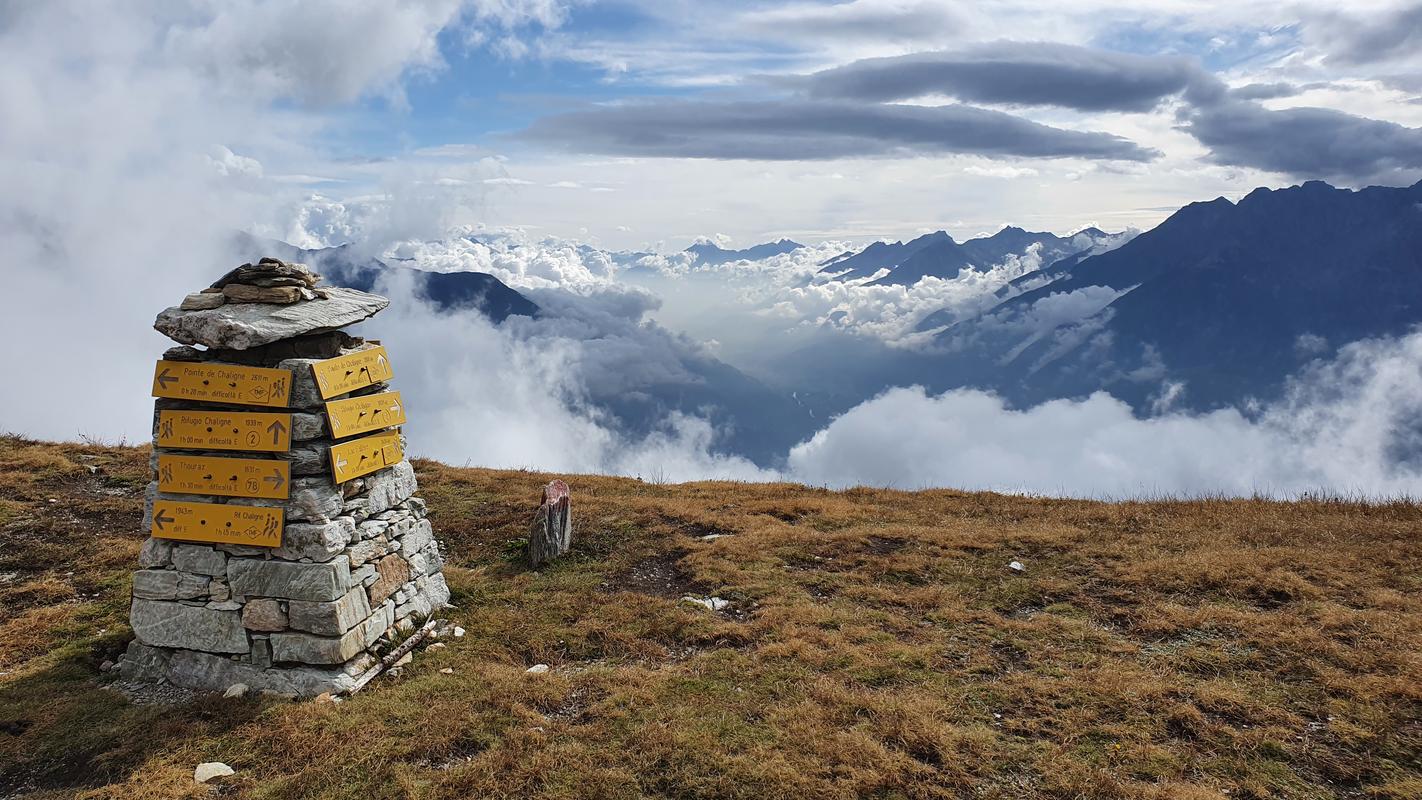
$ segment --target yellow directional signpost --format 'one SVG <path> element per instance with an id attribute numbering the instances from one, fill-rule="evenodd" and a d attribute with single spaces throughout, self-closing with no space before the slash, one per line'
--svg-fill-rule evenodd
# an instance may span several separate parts
<path id="1" fill-rule="evenodd" d="M 283 509 L 275 508 L 174 501 L 159 499 L 154 502 L 151 532 L 153 537 L 189 541 L 239 544 L 256 546 L 277 547 L 281 544 Z"/>
<path id="2" fill-rule="evenodd" d="M 288 413 L 278 413 L 188 410 L 166 410 L 160 412 L 155 443 L 160 447 L 195 449 L 273 452 L 284 452 L 290 450 L 292 415 Z"/>
<path id="3" fill-rule="evenodd" d="M 393 431 L 356 439 L 332 446 L 329 451 L 335 483 L 341 483 L 398 463 L 404 458 L 399 432 Z"/>
<path id="4" fill-rule="evenodd" d="M 388 380 L 393 377 L 393 370 L 390 364 L 388 355 L 382 345 L 347 355 L 321 361 L 313 365 L 313 374 L 323 400 Z"/>
<path id="5" fill-rule="evenodd" d="M 152 395 L 157 397 L 232 404 L 277 407 L 287 407 L 290 395 L 292 378 L 290 370 L 207 363 L 160 360 L 155 367 Z"/>
<path id="6" fill-rule="evenodd" d="M 287 499 L 289 495 L 290 463 L 278 460 L 170 455 L 159 455 L 158 460 L 158 488 L 160 492 L 275 499 Z"/>
<path id="7" fill-rule="evenodd" d="M 391 427 L 405 423 L 406 416 L 399 392 L 384 392 L 375 394 L 327 402 L 326 409 L 333 438 L 340 439 L 378 429 Z"/>

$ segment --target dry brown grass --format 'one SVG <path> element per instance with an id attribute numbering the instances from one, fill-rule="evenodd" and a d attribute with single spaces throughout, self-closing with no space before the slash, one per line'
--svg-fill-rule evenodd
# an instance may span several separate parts
<path id="1" fill-rule="evenodd" d="M 146 451 L 9 441 L 0 442 L 0 608 L 0 797 L 166 798 L 209 795 L 190 781 L 195 763 L 220 759 L 238 768 L 222 795 L 249 798 L 1020 798 L 1422 798 L 1422 510 L 1411 504 L 1233 501 L 1102 503 L 949 492 L 825 491 L 796 486 L 706 483 L 666 486 L 595 476 L 573 477 L 576 541 L 571 557 L 542 572 L 527 572 L 514 557 L 546 475 L 416 464 L 447 551 L 458 622 L 469 633 L 340 706 L 208 699 L 171 709 L 133 706 L 103 687 L 96 665 L 123 647 L 127 573 L 134 559 Z M 733 599 L 723 616 L 675 601 L 685 591 Z M 554 666 L 544 677 L 523 672 L 540 661 Z M 1020 576 L 1004 567 L 1014 557 L 1028 564 Z"/>

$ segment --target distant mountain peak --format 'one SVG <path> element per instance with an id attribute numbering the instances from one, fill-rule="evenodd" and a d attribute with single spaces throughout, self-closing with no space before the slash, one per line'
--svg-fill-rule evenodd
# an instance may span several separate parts
<path id="1" fill-rule="evenodd" d="M 686 248 L 685 251 L 697 257 L 697 263 L 702 266 L 714 266 L 739 260 L 757 260 L 791 252 L 802 247 L 802 245 L 787 238 L 782 238 L 774 242 L 763 243 L 739 250 L 726 249 L 711 241 L 700 241 Z"/>

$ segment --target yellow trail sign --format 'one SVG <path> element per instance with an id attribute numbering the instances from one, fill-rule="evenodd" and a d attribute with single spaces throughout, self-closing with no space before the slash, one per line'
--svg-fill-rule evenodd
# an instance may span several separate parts
<path id="1" fill-rule="evenodd" d="M 346 393 L 371 385 L 387 381 L 394 376 L 387 352 L 382 345 L 346 355 L 322 361 L 312 365 L 313 375 L 323 399 Z"/>
<path id="2" fill-rule="evenodd" d="M 326 410 L 333 438 L 340 439 L 374 430 L 405 424 L 406 418 L 400 392 L 386 392 L 327 402 Z"/>
<path id="3" fill-rule="evenodd" d="M 156 397 L 223 403 L 277 407 L 287 407 L 291 389 L 292 375 L 290 370 L 207 363 L 160 360 L 155 367 L 152 394 Z"/>
<path id="4" fill-rule="evenodd" d="M 335 483 L 341 483 L 398 463 L 404 458 L 399 432 L 395 431 L 360 438 L 332 446 L 329 452 Z"/>
<path id="5" fill-rule="evenodd" d="M 280 508 L 172 501 L 160 499 L 154 502 L 151 533 L 154 537 L 179 540 L 237 544 L 270 547 L 280 547 L 284 514 Z"/>
<path id="6" fill-rule="evenodd" d="M 282 413 L 178 410 L 160 411 L 155 442 L 159 447 L 195 449 L 272 452 L 284 452 L 290 450 L 291 414 Z"/>
<path id="7" fill-rule="evenodd" d="M 159 455 L 158 460 L 158 487 L 160 492 L 275 499 L 287 499 L 289 495 L 290 463 L 279 460 L 171 455 Z"/>

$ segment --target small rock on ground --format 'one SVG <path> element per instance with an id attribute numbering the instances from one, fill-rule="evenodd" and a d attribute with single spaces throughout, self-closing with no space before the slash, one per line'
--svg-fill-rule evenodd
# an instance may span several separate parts
<path id="1" fill-rule="evenodd" d="M 550 668 L 548 664 L 537 664 L 525 670 L 527 674 L 543 674 L 549 672 Z"/>
<path id="2" fill-rule="evenodd" d="M 708 609 L 714 612 L 722 611 L 730 606 L 730 601 L 717 597 L 712 597 L 700 598 L 688 595 L 681 598 L 682 602 L 687 602 L 699 605 Z"/>
<path id="3" fill-rule="evenodd" d="M 235 774 L 235 770 L 225 763 L 219 762 L 205 762 L 195 767 L 194 779 L 197 784 L 204 784 L 216 778 L 230 776 Z"/>

